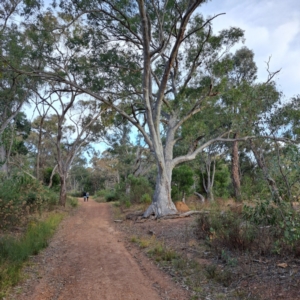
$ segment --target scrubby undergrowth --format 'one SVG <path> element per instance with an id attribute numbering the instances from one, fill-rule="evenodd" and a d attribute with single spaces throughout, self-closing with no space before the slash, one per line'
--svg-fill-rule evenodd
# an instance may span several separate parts
<path id="1" fill-rule="evenodd" d="M 29 223 L 25 233 L 19 236 L 17 235 L 13 236 L 8 234 L 0 237 L 0 299 L 3 299 L 11 287 L 18 283 L 20 279 L 21 270 L 24 264 L 29 257 L 29 256 L 38 254 L 41 249 L 47 247 L 49 238 L 53 235 L 57 226 L 63 218 L 63 214 L 59 213 L 52 213 L 44 221 L 32 221 Z"/>
<path id="2" fill-rule="evenodd" d="M 298 228 L 298 213 L 288 204 L 283 204 L 279 206 L 267 201 L 256 203 L 249 203 L 245 206 L 231 200 L 227 201 L 220 199 L 214 203 L 208 203 L 202 204 L 196 198 L 187 200 L 187 204 L 191 209 L 203 211 L 201 215 L 182 219 L 156 220 L 126 220 L 125 215 L 141 209 L 141 205 L 127 208 L 120 204 L 113 206 L 114 219 L 124 220 L 117 225 L 127 233 L 129 242 L 136 244 L 143 252 L 154 260 L 159 267 L 171 275 L 174 280 L 190 291 L 191 299 L 285 299 L 299 299 L 300 269 Z"/>

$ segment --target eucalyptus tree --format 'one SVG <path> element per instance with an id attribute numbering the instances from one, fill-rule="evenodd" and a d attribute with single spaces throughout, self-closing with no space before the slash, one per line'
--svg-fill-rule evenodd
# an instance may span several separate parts
<path id="1" fill-rule="evenodd" d="M 33 135 L 35 136 L 36 141 L 35 145 L 36 151 L 36 177 L 39 181 L 40 177 L 40 170 L 43 164 L 41 161 L 41 157 L 43 138 L 43 130 L 45 121 L 48 115 L 49 109 L 50 111 L 50 106 L 44 104 L 46 103 L 43 102 L 39 103 L 39 98 L 37 95 L 35 98 L 35 108 L 38 113 L 38 116 L 33 124 L 35 125 L 35 131 Z M 45 151 L 45 146 L 44 149 Z"/>
<path id="2" fill-rule="evenodd" d="M 0 171 L 1 171 L 8 175 L 10 170 L 15 166 L 20 166 L 20 164 L 16 161 L 19 156 L 24 156 L 28 154 L 28 149 L 25 143 L 28 137 L 31 130 L 31 124 L 27 119 L 25 113 L 19 112 L 9 124 L 3 132 L 1 137 L 2 143 L 0 146 L 0 161 L 3 163 L 0 166 Z"/>
<path id="3" fill-rule="evenodd" d="M 300 176 L 299 159 L 299 151 L 298 147 L 300 128 L 299 118 L 300 114 L 300 96 L 295 96 L 280 106 L 273 109 L 272 113 L 270 113 L 266 123 L 268 129 L 274 136 L 279 134 L 288 138 L 294 141 L 294 144 L 288 143 L 281 143 L 275 140 L 272 146 L 271 153 L 268 158 L 270 173 L 274 179 L 274 183 L 276 178 L 279 192 L 278 195 L 282 197 L 291 201 L 295 195 L 299 195 L 299 180 Z M 280 191 L 282 195 L 279 195 Z"/>
<path id="4" fill-rule="evenodd" d="M 14 141 L 15 125 L 24 103 L 28 102 L 32 94 L 32 92 L 37 86 L 38 80 L 29 77 L 15 70 L 18 69 L 28 70 L 28 62 L 26 59 L 26 55 L 30 49 L 30 45 L 26 45 L 26 38 L 21 28 L 20 24 L 17 24 L 16 19 L 24 19 L 24 15 L 31 12 L 36 6 L 37 1 L 26 2 L 19 0 L 3 0 L 0 4 L 0 158 L 2 165 L 2 170 L 7 170 L 7 153 L 9 157 L 9 147 L 7 150 L 7 140 Z M 10 133 L 10 137 L 6 136 Z"/>
<path id="5" fill-rule="evenodd" d="M 200 14 L 201 7 L 206 1 L 202 0 L 162 1 L 123 1 L 119 0 L 105 1 L 88 0 L 76 1 L 60 1 L 59 8 L 54 1 L 52 10 L 38 15 L 36 21 L 28 26 L 28 41 L 35 50 L 31 59 L 41 62 L 33 64 L 31 71 L 20 71 L 20 73 L 42 78 L 53 83 L 59 82 L 67 85 L 98 100 L 127 120 L 138 129 L 156 160 L 157 170 L 156 187 L 152 203 L 143 216 L 147 217 L 153 212 L 157 217 L 176 213 L 176 209 L 171 200 L 171 181 L 173 168 L 183 162 L 193 160 L 203 149 L 217 141 L 233 141 L 222 136 L 229 130 L 226 126 L 215 131 L 215 135 L 201 139 L 203 132 L 188 140 L 182 139 L 181 132 L 185 123 L 197 122 L 196 115 L 209 109 L 213 112 L 219 105 L 218 100 L 223 91 L 224 83 L 215 81 L 213 74 L 213 66 L 229 49 L 244 37 L 241 29 L 232 27 L 214 34 L 212 28 L 212 22 L 218 15 L 206 18 Z M 185 143 L 186 152 L 177 156 L 173 155 L 173 149 L 180 143 Z M 210 115 L 212 119 L 218 119 L 218 113 Z"/>
<path id="6" fill-rule="evenodd" d="M 8 125 L 19 112 L 21 109 L 24 102 L 27 101 L 30 93 L 31 81 L 27 76 L 21 75 L 17 72 L 14 72 L 13 68 L 26 67 L 25 54 L 28 49 L 24 42 L 24 37 L 18 25 L 13 22 L 12 18 L 17 15 L 20 10 L 24 11 L 23 1 L 19 0 L 9 1 L 5 0 L 0 2 L 0 136 Z"/>
<path id="7" fill-rule="evenodd" d="M 235 54 L 228 54 L 222 62 L 225 69 L 226 74 L 229 93 L 223 96 L 223 100 L 232 115 L 231 119 L 232 121 L 232 131 L 233 138 L 238 138 L 241 133 L 241 121 L 242 115 L 247 113 L 243 107 L 248 105 L 245 102 L 249 101 L 244 90 L 244 85 L 251 85 L 257 77 L 257 68 L 254 59 L 254 53 L 249 48 L 243 47 L 235 52 Z M 234 191 L 234 195 L 237 200 L 241 200 L 240 181 L 239 160 L 238 139 L 232 143 L 231 158 L 231 174 Z"/>
<path id="8" fill-rule="evenodd" d="M 104 127 L 100 117 L 103 112 L 100 103 L 89 99 L 84 99 L 80 98 L 81 92 L 71 88 L 70 89 L 59 91 L 58 90 L 50 91 L 49 95 L 40 95 L 41 99 L 50 107 L 49 113 L 53 112 L 52 118 L 54 121 L 53 131 L 45 133 L 51 138 L 55 148 L 55 154 L 56 165 L 53 170 L 55 170 L 57 166 L 57 171 L 60 177 L 60 198 L 59 203 L 64 206 L 66 205 L 67 187 L 67 182 L 68 174 L 74 159 L 78 153 L 82 148 L 87 146 L 90 142 L 94 142 L 97 137 L 103 133 Z"/>

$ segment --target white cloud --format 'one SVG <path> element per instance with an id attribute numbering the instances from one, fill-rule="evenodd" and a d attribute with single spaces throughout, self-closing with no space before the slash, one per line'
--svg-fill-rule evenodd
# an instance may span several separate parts
<path id="1" fill-rule="evenodd" d="M 223 12 L 227 14 L 218 17 L 213 22 L 214 31 L 217 32 L 222 29 L 234 26 L 239 27 L 245 30 L 246 46 L 254 51 L 255 55 L 255 60 L 259 70 L 258 75 L 260 80 L 264 80 L 267 76 L 265 63 L 271 55 L 270 67 L 271 71 L 282 69 L 277 78 L 277 82 L 280 89 L 281 88 L 288 98 L 300 93 L 300 0 L 287 0 L 283 1 L 273 0 L 247 0 L 243 1 L 237 0 L 229 0 L 223 1 L 213 0 L 202 6 L 200 9 L 204 16 L 209 15 L 214 15 Z"/>

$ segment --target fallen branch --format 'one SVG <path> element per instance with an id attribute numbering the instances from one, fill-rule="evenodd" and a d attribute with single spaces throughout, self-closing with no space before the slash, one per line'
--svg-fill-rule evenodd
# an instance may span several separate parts
<path id="1" fill-rule="evenodd" d="M 207 214 L 210 212 L 204 211 L 190 211 L 183 213 L 178 216 L 181 217 L 188 217 L 192 215 L 199 214 Z"/>
<path id="2" fill-rule="evenodd" d="M 207 214 L 210 212 L 206 211 L 188 211 L 188 212 L 177 214 L 171 215 L 167 215 L 160 218 L 161 219 L 172 219 L 181 218 L 190 217 L 188 216 L 199 214 L 197 215 L 203 214 Z"/>
<path id="3" fill-rule="evenodd" d="M 197 198 L 201 198 L 200 199 L 204 204 L 205 200 L 205 199 L 200 193 L 194 192 L 195 195 L 199 197 Z"/>

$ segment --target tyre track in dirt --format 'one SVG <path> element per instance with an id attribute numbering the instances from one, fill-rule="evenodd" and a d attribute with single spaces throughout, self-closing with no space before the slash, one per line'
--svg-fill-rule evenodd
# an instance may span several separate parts
<path id="1" fill-rule="evenodd" d="M 97 203 L 93 201 L 85 202 L 80 199 L 80 206 L 74 215 L 68 217 L 64 220 L 51 241 L 48 248 L 33 259 L 34 264 L 26 272 L 35 274 L 14 290 L 20 291 L 8 299 L 37 300 L 126 300 L 131 300 L 188 299 L 187 293 L 176 286 L 168 276 L 158 269 L 144 256 L 140 256 L 138 261 L 126 248 L 121 233 L 116 230 L 112 221 L 110 205 L 106 203 Z"/>

